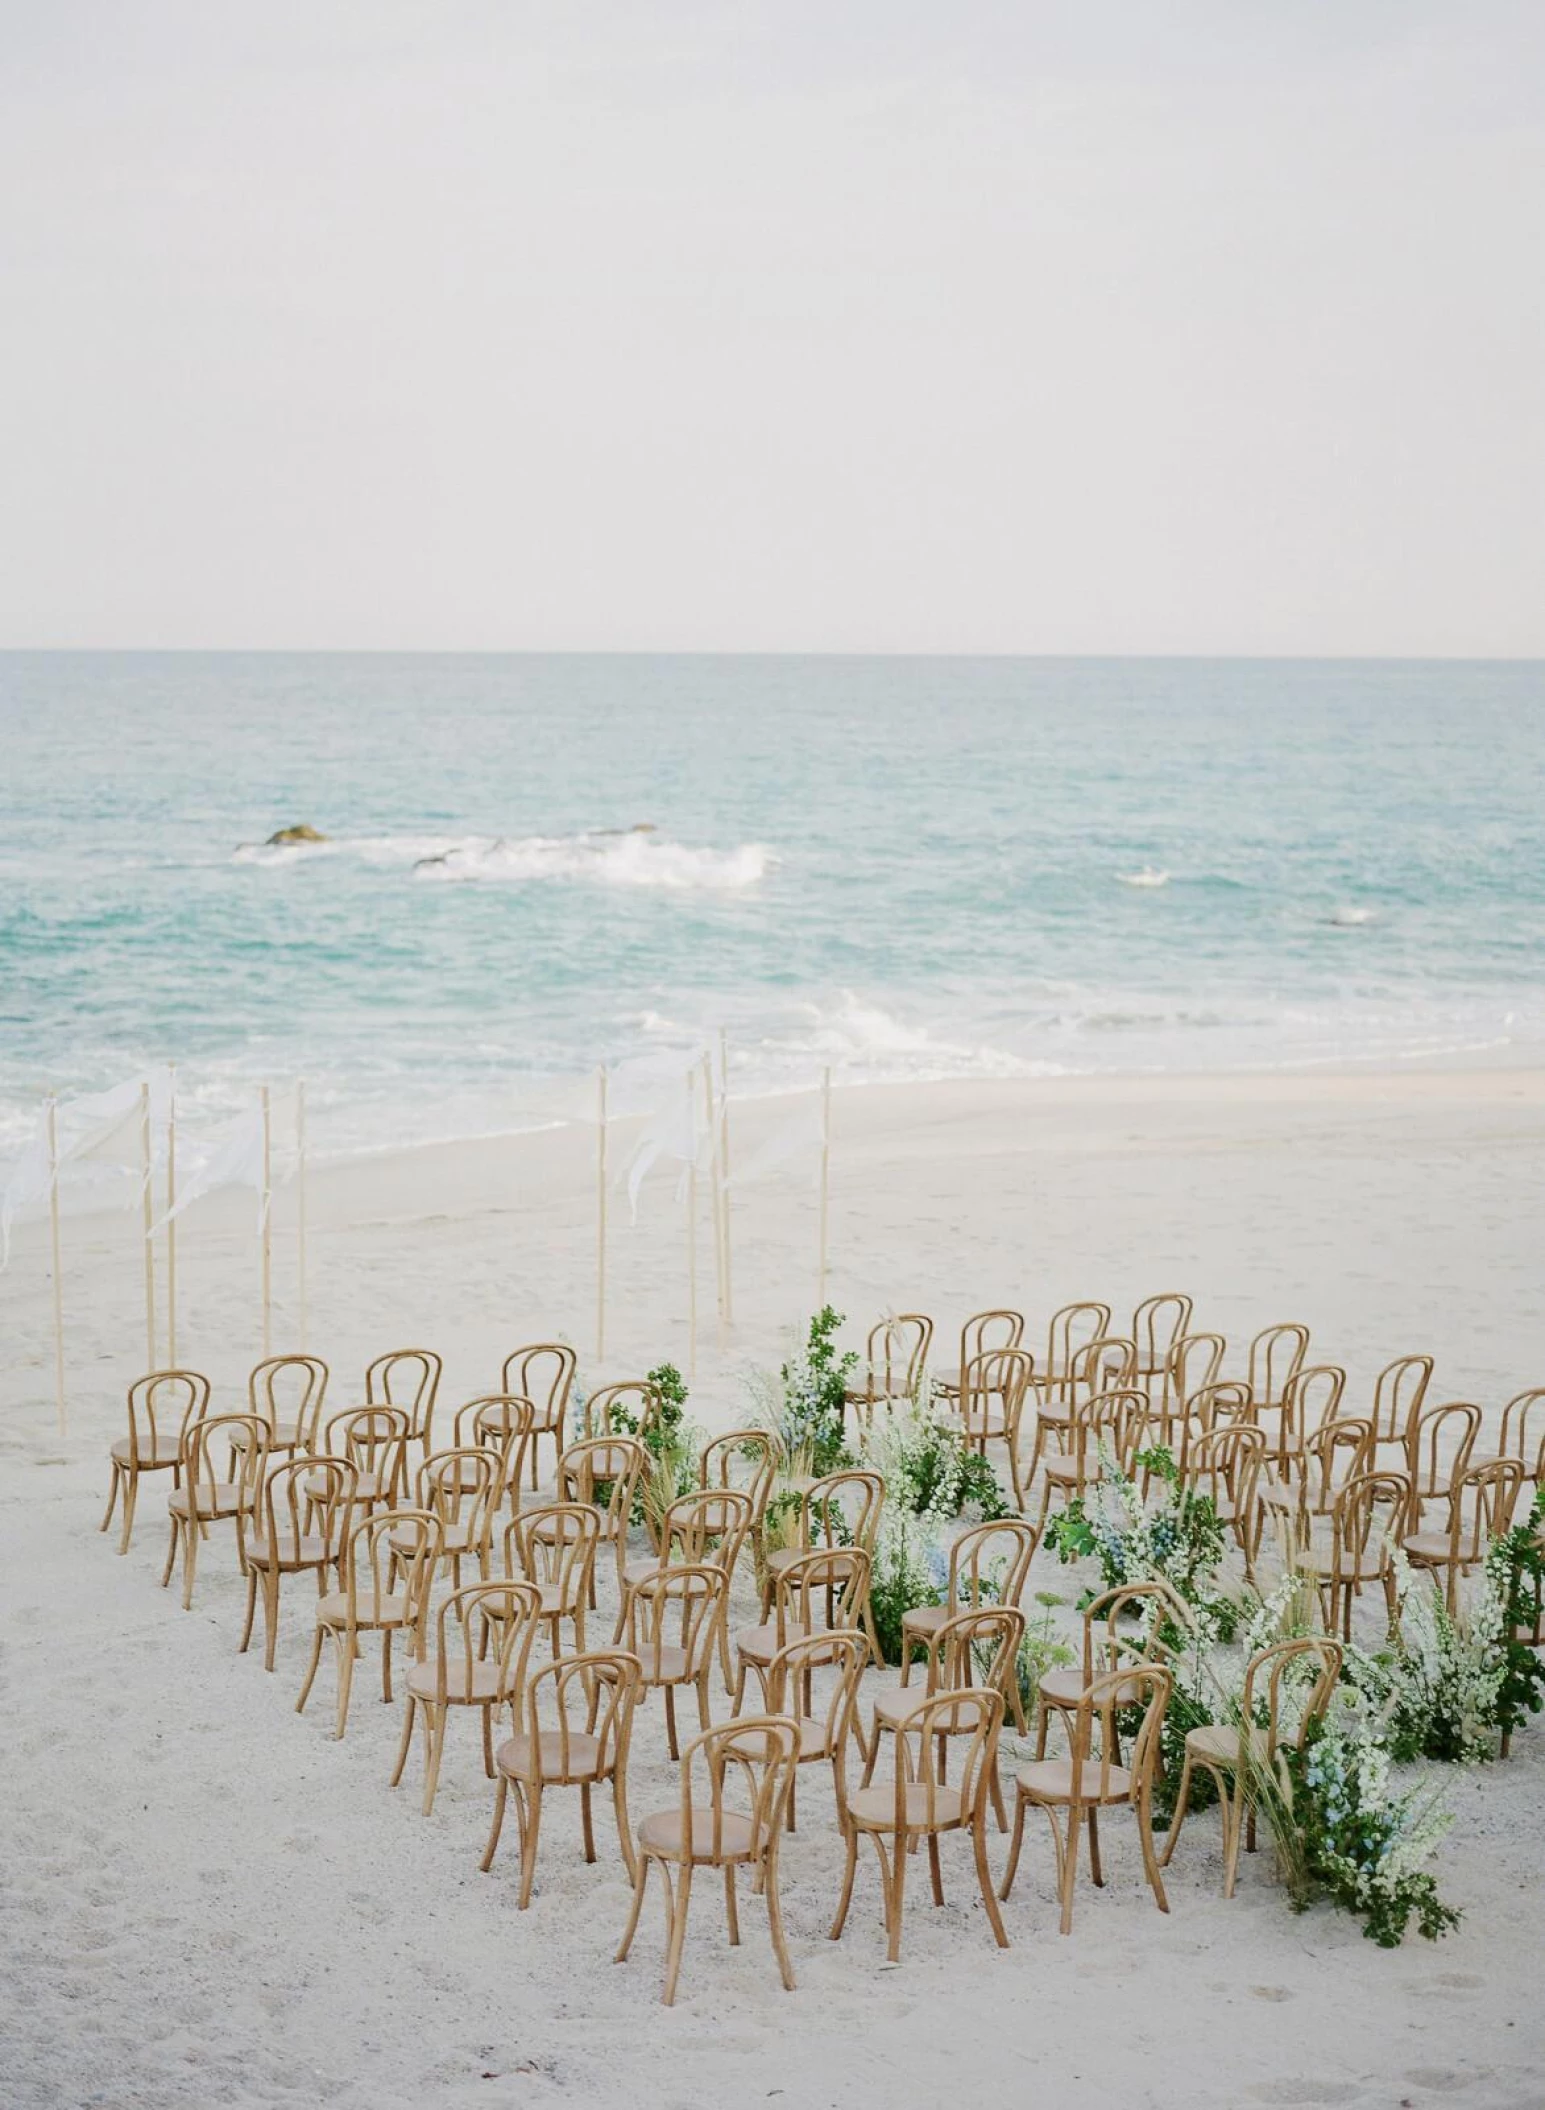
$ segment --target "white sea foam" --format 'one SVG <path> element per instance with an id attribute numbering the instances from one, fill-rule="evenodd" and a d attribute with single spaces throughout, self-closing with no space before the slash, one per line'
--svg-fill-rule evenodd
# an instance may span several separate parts
<path id="1" fill-rule="evenodd" d="M 411 869 L 415 879 L 433 883 L 504 883 L 579 881 L 604 885 L 672 890 L 739 890 L 758 884 L 777 861 L 765 846 L 752 843 L 725 849 L 685 845 L 641 829 L 521 838 L 402 836 L 336 838 L 314 843 L 245 844 L 234 852 L 235 862 L 281 868 L 327 858 L 349 858 L 375 866 Z"/>
<path id="2" fill-rule="evenodd" d="M 1376 920 L 1375 910 L 1365 906 L 1341 905 L 1334 909 L 1327 920 L 1331 926 L 1341 928 L 1358 928 Z"/>
<path id="3" fill-rule="evenodd" d="M 1157 889 L 1168 885 L 1171 876 L 1168 870 L 1145 865 L 1135 872 L 1118 875 L 1120 883 L 1129 887 L 1144 889 Z"/>

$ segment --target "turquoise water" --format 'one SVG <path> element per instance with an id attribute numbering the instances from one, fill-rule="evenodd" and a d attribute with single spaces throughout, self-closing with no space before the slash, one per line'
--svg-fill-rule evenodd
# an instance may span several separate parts
<path id="1" fill-rule="evenodd" d="M 837 659 L 40 654 L 0 656 L 0 1151 L 21 1138 L 43 1088 L 99 1088 L 151 1060 L 177 1060 L 186 1105 L 214 1117 L 249 1102 L 252 1083 L 307 1075 L 316 1143 L 339 1148 L 515 1125 L 543 1102 L 536 1078 L 641 1058 L 671 1069 L 706 1033 L 727 1028 L 737 1089 L 808 1085 L 828 1061 L 841 1079 L 1305 1064 L 1545 1044 L 1545 666 L 1533 664 L 1253 663 Z M 319 850 L 244 849 L 299 821 L 335 839 Z"/>

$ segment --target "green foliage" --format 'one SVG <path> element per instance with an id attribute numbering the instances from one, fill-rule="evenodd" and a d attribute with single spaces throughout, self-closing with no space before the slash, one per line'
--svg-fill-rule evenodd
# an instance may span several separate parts
<path id="1" fill-rule="evenodd" d="M 1183 1487 L 1173 1455 L 1162 1446 L 1137 1454 L 1133 1467 L 1150 1481 L 1146 1496 L 1135 1478 L 1122 1473 L 1110 1452 L 1102 1446 L 1098 1481 L 1088 1495 L 1076 1497 L 1047 1526 L 1045 1537 L 1064 1563 L 1087 1558 L 1098 1559 L 1106 1587 L 1161 1579 L 1189 1603 L 1207 1612 L 1221 1640 L 1231 1638 L 1238 1609 L 1212 1585 L 1224 1555 L 1224 1529 L 1210 1498 Z"/>
<path id="2" fill-rule="evenodd" d="M 1496 1703 L 1496 1725 L 1506 1737 L 1545 1705 L 1545 1656 L 1519 1636 L 1519 1630 L 1538 1631 L 1545 1590 L 1545 1551 L 1539 1540 L 1545 1524 L 1545 1486 L 1537 1487 L 1529 1519 L 1493 1543 L 1487 1567 L 1503 1606 L 1502 1646 L 1504 1666 Z"/>
<path id="3" fill-rule="evenodd" d="M 671 1501 L 697 1487 L 697 1462 L 702 1432 L 685 1420 L 689 1391 L 678 1367 L 665 1362 L 645 1374 L 658 1409 L 643 1428 L 641 1439 L 651 1459 L 634 1497 L 631 1523 L 658 1522 Z M 640 1418 L 621 1402 L 612 1408 L 611 1421 L 615 1432 L 639 1436 Z M 596 1499 L 603 1504 L 609 1498 L 610 1483 L 597 1483 Z"/>
<path id="4" fill-rule="evenodd" d="M 780 1367 L 779 1433 L 787 1456 L 813 1477 L 823 1477 L 848 1463 L 845 1439 L 844 1395 L 859 1360 L 855 1351 L 838 1352 L 835 1337 L 844 1317 L 828 1304 L 810 1320 L 805 1347 Z"/>
<path id="5" fill-rule="evenodd" d="M 887 1510 L 875 1550 L 871 1579 L 871 1611 L 882 1658 L 887 1664 L 899 1664 L 902 1659 L 902 1624 L 906 1612 L 943 1603 L 943 1577 L 939 1570 L 934 1533 L 925 1520 L 903 1509 Z"/>

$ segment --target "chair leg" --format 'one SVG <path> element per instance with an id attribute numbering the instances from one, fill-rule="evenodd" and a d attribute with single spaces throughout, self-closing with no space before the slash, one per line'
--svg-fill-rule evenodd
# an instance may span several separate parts
<path id="1" fill-rule="evenodd" d="M 315 1628 L 311 1658 L 297 1702 L 295 1712 L 300 1713 L 304 1711 L 320 1662 L 327 1630 L 319 1623 Z"/>
<path id="2" fill-rule="evenodd" d="M 665 1983 L 662 1995 L 662 2003 L 670 2007 L 674 2003 L 684 1946 L 692 1881 L 692 1863 L 686 1860 L 681 1866 L 680 1873 L 671 1904 L 672 1923 L 668 1946 Z M 670 1889 L 669 1870 L 661 1868 Z"/>
<path id="3" fill-rule="evenodd" d="M 334 1635 L 339 1657 L 337 1712 L 335 1740 L 341 1740 L 345 1732 L 351 1693 L 356 1640 L 351 1632 L 335 1629 Z"/>
<path id="4" fill-rule="evenodd" d="M 244 1626 L 238 1648 L 238 1653 L 245 1653 L 249 1648 L 255 1617 L 258 1582 L 258 1573 L 255 1566 L 249 1566 L 248 1572 Z"/>
<path id="5" fill-rule="evenodd" d="M 908 1856 L 905 1836 L 897 1835 L 892 1851 L 888 1882 L 886 1886 L 888 1947 L 888 1960 L 894 1963 L 899 1960 L 904 1900 L 905 1872 Z M 876 1833 L 877 1847 L 881 1843 Z M 882 1847 L 881 1855 L 883 1867 L 884 1856 Z"/>
<path id="6" fill-rule="evenodd" d="M 1069 1806 L 1068 1829 L 1065 1848 L 1059 1868 L 1061 1905 L 1060 1932 L 1065 1935 L 1071 1933 L 1080 1829 L 1077 1806 Z M 1048 1807 L 1048 1813 L 1054 1833 L 1059 1833 L 1054 1812 Z"/>
<path id="7" fill-rule="evenodd" d="M 517 1807 L 521 1820 L 520 1834 L 521 1870 L 518 1908 L 525 1911 L 529 1906 L 534 1882 L 541 1814 L 541 1775 L 535 1774 L 524 1794 L 517 1785 Z"/>
<path id="8" fill-rule="evenodd" d="M 117 1460 L 113 1458 L 110 1462 L 111 1477 L 109 1501 L 99 1531 L 105 1533 L 109 1528 L 120 1490 L 121 1470 Z"/>
<path id="9" fill-rule="evenodd" d="M 631 1839 L 626 1800 L 626 1787 L 622 1774 L 618 1772 L 613 1775 L 613 1794 L 615 1814 L 622 1857 L 630 1878 L 634 1878 L 636 1870 L 636 1857 Z"/>
<path id="10" fill-rule="evenodd" d="M 674 1686 L 668 1684 L 664 1689 L 664 1698 L 669 1756 L 674 1761 L 678 1761 L 680 1757 L 674 1707 Z"/>
<path id="11" fill-rule="evenodd" d="M 265 1670 L 271 1673 L 275 1667 L 280 1595 L 280 1573 L 275 1565 L 264 1573 Z"/>
<path id="12" fill-rule="evenodd" d="M 422 1814 L 427 1817 L 432 1814 L 451 1708 L 438 1706 L 431 1710 L 426 1706 L 425 1710 L 429 1731 L 429 1746 Z"/>
<path id="13" fill-rule="evenodd" d="M 1244 1779 L 1242 1769 L 1231 1783 L 1219 1783 L 1223 1790 L 1222 1797 L 1224 1841 L 1224 1895 L 1226 1899 L 1234 1896 L 1241 1840 L 1244 1829 Z"/>
<path id="14" fill-rule="evenodd" d="M 729 1942 L 731 1946 L 739 1946 L 740 1940 L 736 1883 L 736 1863 L 726 1862 L 723 1870 L 726 1898 L 726 1913 Z"/>
<path id="15" fill-rule="evenodd" d="M 829 1932 L 829 1939 L 835 1941 L 840 1939 L 851 1900 L 854 1884 L 858 1854 L 858 1835 L 856 1826 L 850 1822 L 846 1828 L 846 1854 L 843 1884 L 835 1916 Z"/>
<path id="16" fill-rule="evenodd" d="M 1136 1805 L 1136 1814 L 1145 1872 L 1161 1912 L 1168 1913 L 1169 1907 L 1154 1848 L 1149 1797 L 1145 1793 Z"/>
<path id="17" fill-rule="evenodd" d="M 490 1833 L 479 1867 L 485 1874 L 490 1871 L 501 1834 L 509 1788 L 508 1777 L 501 1771 L 497 1779 L 494 1809 Z"/>
<path id="18" fill-rule="evenodd" d="M 492 1734 L 492 1704 L 481 1707 L 483 1752 L 486 1777 L 493 1780 L 495 1773 L 493 1739 Z"/>
<path id="19" fill-rule="evenodd" d="M 419 1704 L 415 1696 L 410 1694 L 405 1707 L 403 1727 L 395 1766 L 389 1785 L 394 1788 L 400 1784 L 405 1767 Z"/>
<path id="20" fill-rule="evenodd" d="M 1000 1833 L 1007 1832 L 1008 1824 L 998 1768 L 993 1764 L 988 1774 L 988 1785 L 996 1820 Z"/>
<path id="21" fill-rule="evenodd" d="M 179 1523 L 174 1513 L 170 1521 L 170 1530 L 168 1550 L 161 1580 L 161 1587 L 168 1588 L 176 1559 L 179 1540 Z"/>
<path id="22" fill-rule="evenodd" d="M 1159 1865 L 1166 1868 L 1169 1864 L 1183 1823 L 1189 1807 L 1189 1796 L 1192 1771 L 1192 1762 L 1189 1752 L 1184 1758 L 1177 1797 L 1167 1833 L 1165 1846 L 1159 1857 Z"/>
<path id="23" fill-rule="evenodd" d="M 1016 1874 L 1022 1846 L 1027 1799 L 1022 1793 L 1016 1792 L 1015 1818 L 1008 1862 L 997 1894 L 1000 1900 L 1007 1900 Z"/>
<path id="24" fill-rule="evenodd" d="M 774 1842 L 766 1858 L 764 1884 L 772 1945 L 779 1968 L 781 1981 L 786 1990 L 793 1991 L 796 1983 L 787 1947 L 781 1908 L 775 1831 L 773 1838 Z"/>
<path id="25" fill-rule="evenodd" d="M 1003 1948 L 1010 1946 L 993 1889 L 987 1857 L 984 1813 L 979 1807 L 971 1828 L 974 1860 L 980 1894 L 998 1947 Z"/>
<path id="26" fill-rule="evenodd" d="M 645 1894 L 650 1864 L 650 1856 L 640 1853 L 637 1857 L 633 1899 L 628 1921 L 614 1961 L 619 1963 L 626 1962 L 638 1926 Z"/>
<path id="27" fill-rule="evenodd" d="M 391 1627 L 386 1627 L 382 1634 L 382 1668 L 383 1702 L 390 1705 L 393 1697 L 392 1682 L 392 1649 L 393 1633 Z"/>
<path id="28" fill-rule="evenodd" d="M 1103 1876 L 1100 1857 L 1096 1806 L 1090 1805 L 1087 1812 L 1087 1820 L 1092 1879 L 1097 1887 L 1103 1887 Z"/>
<path id="29" fill-rule="evenodd" d="M 199 1539 L 199 1531 L 189 1528 L 184 1535 L 184 1584 L 182 1607 L 185 1611 L 191 1610 L 193 1597 Z"/>
<path id="30" fill-rule="evenodd" d="M 942 1881 L 942 1872 L 940 1862 L 939 1835 L 934 1830 L 928 1833 L 928 1853 L 931 1889 L 935 1906 L 942 1908 L 945 1902 Z"/>

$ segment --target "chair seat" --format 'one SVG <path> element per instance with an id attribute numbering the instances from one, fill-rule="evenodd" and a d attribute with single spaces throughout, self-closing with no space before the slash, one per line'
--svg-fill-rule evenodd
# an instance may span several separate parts
<path id="1" fill-rule="evenodd" d="M 832 1755 L 827 1723 L 822 1719 L 805 1716 L 796 1717 L 799 1734 L 798 1762 L 803 1763 L 826 1758 Z"/>
<path id="2" fill-rule="evenodd" d="M 1003 1411 L 994 1412 L 991 1408 L 973 1412 L 961 1421 L 962 1432 L 969 1441 L 981 1441 L 995 1439 L 1007 1439 L 1007 1422 Z"/>
<path id="3" fill-rule="evenodd" d="M 922 1633 L 927 1634 L 934 1632 L 961 1607 L 948 1605 L 915 1607 L 904 1614 L 902 1625 L 904 1634 Z"/>
<path id="4" fill-rule="evenodd" d="M 198 1515 L 205 1520 L 223 1520 L 241 1512 L 250 1513 L 254 1506 L 253 1494 L 243 1489 L 236 1483 L 218 1483 L 200 1490 Z M 184 1487 L 174 1490 L 168 1497 L 168 1510 L 179 1515 L 187 1515 L 189 1511 L 189 1491 Z"/>
<path id="5" fill-rule="evenodd" d="M 1087 1688 L 1081 1668 L 1054 1669 L 1044 1674 L 1038 1683 L 1038 1694 L 1046 1705 L 1071 1711 L 1077 1708 Z M 1138 1704 L 1142 1696 L 1142 1687 L 1134 1680 L 1129 1688 L 1123 1687 L 1117 1698 L 1117 1705 Z"/>
<path id="6" fill-rule="evenodd" d="M 719 1828 L 719 1853 L 714 1853 L 714 1821 L 712 1811 L 693 1809 L 691 1816 L 690 1857 L 696 1864 L 719 1860 L 742 1861 L 750 1858 L 755 1838 L 751 1819 L 727 1809 L 721 1813 Z M 653 1813 L 639 1826 L 638 1839 L 643 1850 L 677 1860 L 686 1858 L 680 1808 Z"/>
<path id="7" fill-rule="evenodd" d="M 298 1424 L 294 1422 L 272 1424 L 267 1437 L 267 1447 L 270 1452 L 295 1449 L 301 1441 Z M 230 1444 L 233 1451 L 242 1452 L 247 1448 L 248 1440 L 245 1431 L 237 1430 L 230 1435 Z"/>
<path id="8" fill-rule="evenodd" d="M 1016 1790 L 1031 1800 L 1041 1803 L 1066 1804 L 1072 1800 L 1073 1768 L 1070 1760 L 1040 1760 L 1021 1767 L 1016 1775 Z M 1104 1775 L 1098 1757 L 1084 1760 L 1080 1782 L 1081 1802 L 1107 1804 L 1128 1801 L 1131 1794 L 1131 1776 L 1126 1769 L 1113 1764 Z M 1105 1792 L 1101 1794 L 1102 1778 Z"/>
<path id="9" fill-rule="evenodd" d="M 558 1731 L 541 1731 L 537 1740 L 537 1765 L 533 1766 L 532 1740 L 527 1733 L 518 1734 L 499 1744 L 495 1758 L 496 1768 L 510 1778 L 531 1779 L 539 1772 L 543 1781 L 571 1784 L 600 1779 L 601 1745 L 595 1737 L 581 1733 L 570 1733 L 567 1740 L 567 1763 L 565 1767 L 564 1739 Z"/>
<path id="10" fill-rule="evenodd" d="M 694 1674 L 687 1649 L 674 1646 L 662 1646 L 657 1652 L 651 1645 L 637 1650 L 643 1669 L 643 1681 L 645 1685 L 664 1685 L 684 1683 Z"/>
<path id="11" fill-rule="evenodd" d="M 1241 1728 L 1227 1724 L 1198 1727 L 1187 1732 L 1186 1749 L 1196 1761 L 1230 1769 L 1237 1766 L 1240 1754 Z M 1257 1726 L 1253 1726 L 1247 1731 L 1252 1754 L 1261 1761 L 1265 1760 L 1270 1745 L 1267 1731 Z"/>
<path id="12" fill-rule="evenodd" d="M 366 1473 L 357 1473 L 352 1494 L 353 1502 L 359 1504 L 371 1503 L 382 1499 L 382 1484 L 380 1475 Z M 306 1494 L 320 1501 L 327 1499 L 330 1493 L 330 1487 L 327 1480 L 319 1476 L 307 1481 Z"/>
<path id="13" fill-rule="evenodd" d="M 298 1540 L 281 1536 L 278 1542 L 278 1566 L 301 1568 L 322 1566 L 335 1557 L 330 1541 L 318 1536 L 303 1536 Z M 249 1564 L 269 1566 L 275 1556 L 266 1538 L 253 1537 L 247 1541 L 246 1551 Z"/>
<path id="14" fill-rule="evenodd" d="M 491 1703 L 506 1697 L 509 1689 L 500 1665 L 496 1660 L 474 1661 L 470 1666 L 462 1659 L 446 1664 L 445 1689 L 447 1701 L 453 1704 Z M 407 1676 L 408 1691 L 419 1699 L 436 1703 L 439 1693 L 438 1665 L 432 1661 L 412 1663 Z"/>
<path id="15" fill-rule="evenodd" d="M 768 1665 L 780 1646 L 777 1625 L 772 1623 L 740 1630 L 735 1637 L 736 1652 L 752 1663 Z M 804 1638 L 811 1630 L 805 1622 L 789 1621 L 785 1625 L 783 1645 Z"/>
<path id="16" fill-rule="evenodd" d="M 410 1624 L 416 1615 L 415 1608 L 405 1593 L 384 1594 L 378 1600 L 368 1593 L 362 1593 L 358 1601 L 357 1624 L 362 1629 L 400 1628 Z M 317 1619 L 320 1625 L 345 1627 L 348 1621 L 348 1597 L 346 1592 L 337 1591 L 324 1594 L 318 1600 Z"/>
<path id="17" fill-rule="evenodd" d="M 176 1466 L 180 1458 L 180 1447 L 174 1442 L 169 1449 L 164 1447 L 165 1438 L 152 1451 L 141 1445 L 135 1460 L 130 1439 L 125 1438 L 112 1443 L 110 1453 L 113 1459 L 124 1464 L 135 1463 L 140 1471 L 156 1470 Z"/>
<path id="18" fill-rule="evenodd" d="M 1058 1485 L 1080 1487 L 1087 1477 L 1087 1465 L 1072 1457 L 1056 1455 L 1047 1455 L 1042 1462 L 1043 1477 L 1048 1481 Z"/>
<path id="19" fill-rule="evenodd" d="M 440 1550 L 444 1556 L 466 1555 L 478 1550 L 471 1542 L 471 1526 L 464 1524 L 446 1526 L 443 1533 Z M 400 1533 L 393 1533 L 389 1542 L 394 1552 L 409 1554 L 416 1552 L 419 1542 L 416 1531 L 408 1530 Z"/>
<path id="20" fill-rule="evenodd" d="M 895 1828 L 896 1796 L 894 1782 L 863 1787 L 850 1791 L 848 1798 L 849 1815 L 861 1830 L 892 1832 Z M 938 1784 L 933 1793 L 933 1829 L 947 1829 L 961 1823 L 961 1799 L 958 1789 Z M 922 1782 L 907 1783 L 904 1792 L 904 1820 L 908 1829 L 922 1830 L 928 1822 L 928 1789 Z"/>
<path id="21" fill-rule="evenodd" d="M 1435 1565 L 1448 1565 L 1454 1557 L 1449 1534 L 1441 1531 L 1414 1534 L 1402 1540 L 1402 1549 L 1408 1558 L 1420 1564 Z M 1483 1556 L 1461 1542 L 1457 1563 L 1462 1566 L 1474 1566 Z"/>

